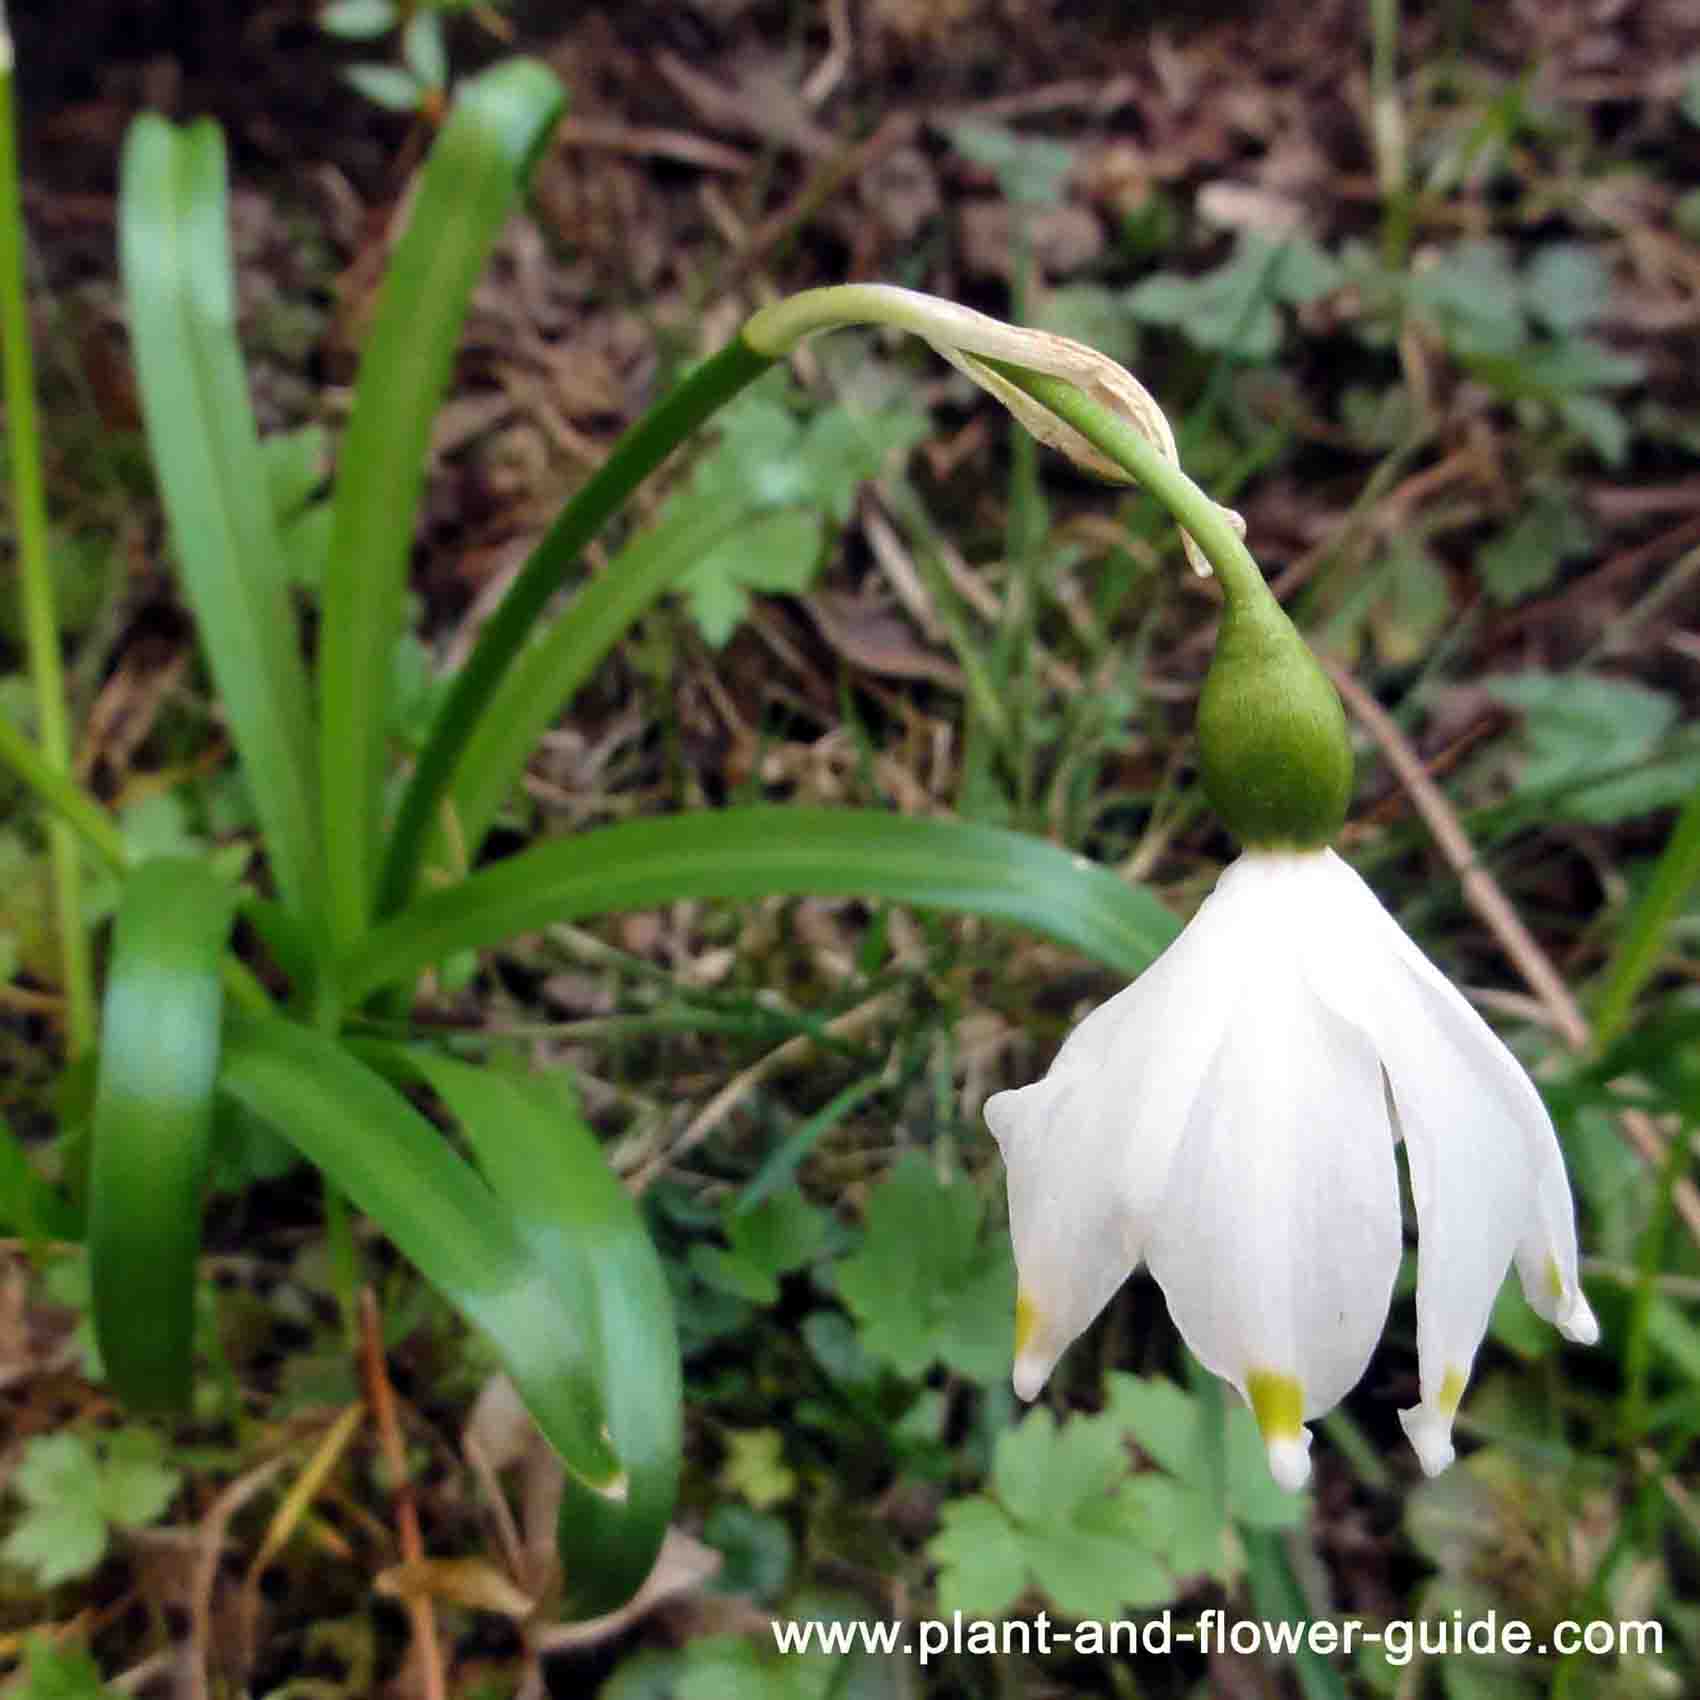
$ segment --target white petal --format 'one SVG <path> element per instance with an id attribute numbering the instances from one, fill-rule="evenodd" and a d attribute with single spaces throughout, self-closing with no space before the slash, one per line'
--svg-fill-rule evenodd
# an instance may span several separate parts
<path id="1" fill-rule="evenodd" d="M 1421 1419 L 1406 1415 L 1405 1425 L 1427 1473 L 1434 1474 L 1451 1460 L 1450 1428 L 1516 1245 L 1533 1213 L 1532 1189 L 1522 1132 L 1499 1104 L 1487 1080 L 1498 1059 L 1478 1047 L 1459 1047 L 1432 1020 L 1424 1027 L 1424 994 L 1408 979 L 1402 997 L 1388 987 L 1376 1008 L 1383 1057 L 1404 1135 L 1418 1222 L 1417 1308 Z"/>
<path id="2" fill-rule="evenodd" d="M 1559 1145 L 1549 1113 L 1526 1069 L 1461 994 L 1382 910 L 1390 932 L 1426 996 L 1431 1021 L 1446 1034 L 1459 1053 L 1470 1057 L 1476 1075 L 1499 1115 L 1515 1126 L 1521 1137 L 1526 1187 L 1534 1200 L 1517 1245 L 1516 1260 L 1524 1293 L 1533 1308 L 1572 1339 L 1588 1345 L 1598 1338 L 1598 1325 L 1579 1285 L 1574 1207 Z"/>
<path id="3" fill-rule="evenodd" d="M 1293 1473 L 1298 1419 L 1330 1409 L 1360 1377 L 1384 1322 L 1401 1246 L 1397 1184 L 1379 1063 L 1365 1035 L 1344 1022 L 1309 990 L 1299 960 L 1306 933 L 1334 921 L 1319 908 L 1316 856 L 1269 857 L 1259 897 L 1262 936 L 1240 967 L 1234 1019 L 1178 1150 L 1148 1256 L 1184 1338 L 1206 1366 L 1236 1384 L 1257 1410 L 1268 1440 L 1286 1447 L 1270 1466 Z M 1290 1418 L 1273 1429 L 1267 1411 L 1280 1403 L 1259 1393 L 1295 1381 Z"/>
<path id="4" fill-rule="evenodd" d="M 1543 1278 L 1554 1232 L 1568 1230 L 1569 1289 L 1586 1310 L 1575 1284 L 1575 1242 L 1568 1190 L 1549 1118 L 1525 1071 L 1477 1013 L 1410 940 L 1358 876 L 1342 860 L 1329 856 L 1347 923 L 1311 959 L 1318 990 L 1338 1012 L 1368 1032 L 1381 1056 L 1403 1131 L 1418 1218 L 1418 1341 L 1422 1403 L 1401 1418 L 1426 1473 L 1435 1474 L 1452 1460 L 1451 1425 L 1512 1255 L 1532 1243 L 1540 1245 Z M 1557 1187 L 1556 1231 L 1538 1206 L 1539 1190 Z"/>
<path id="5" fill-rule="evenodd" d="M 985 1118 L 1005 1157 L 1013 1244 L 1020 1281 L 1016 1326 L 1015 1390 L 1023 1400 L 1036 1397 L 1061 1353 L 1098 1313 L 1129 1274 L 1137 1258 L 1135 1227 L 1120 1191 L 1109 1181 L 1125 1134 L 1095 1112 L 1093 1072 L 1049 1077 L 1023 1089 L 996 1094 L 985 1104 Z"/>
<path id="6" fill-rule="evenodd" d="M 1088 1326 L 1141 1259 L 1152 1213 L 1167 1183 L 1169 1161 L 1227 1021 L 1242 928 L 1227 875 L 1181 935 L 1139 979 L 1093 1012 L 1070 1034 L 1047 1075 L 1034 1085 L 993 1095 L 983 1112 L 1006 1163 L 1011 1229 L 1019 1277 L 1015 1386 L 1021 1398 L 1034 1398 L 1067 1346 Z"/>

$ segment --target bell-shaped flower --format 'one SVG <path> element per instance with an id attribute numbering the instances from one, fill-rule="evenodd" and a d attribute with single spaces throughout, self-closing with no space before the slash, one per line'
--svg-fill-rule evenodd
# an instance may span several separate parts
<path id="1" fill-rule="evenodd" d="M 1249 851 L 1234 863 L 1177 941 L 1128 988 L 1094 1011 L 1071 1035 L 1041 1082 L 991 1097 L 984 1112 L 1005 1159 L 1019 1283 L 1014 1388 L 1033 1399 L 1060 1357 L 1141 1261 L 1148 1263 L 1184 1339 L 1206 1367 L 1235 1385 L 1257 1413 L 1276 1480 L 1295 1489 L 1309 1476 L 1307 1420 L 1327 1411 L 1360 1379 L 1384 1323 L 1402 1248 L 1402 1216 L 1394 1146 L 1404 1138 L 1418 1225 L 1417 1310 L 1420 1402 L 1401 1419 L 1425 1471 L 1433 1475 L 1452 1461 L 1451 1425 L 1504 1275 L 1514 1259 L 1530 1304 L 1574 1341 L 1593 1342 L 1599 1328 L 1579 1287 L 1573 1205 L 1552 1124 L 1533 1083 L 1502 1042 L 1402 931 L 1360 877 L 1331 850 Z"/>

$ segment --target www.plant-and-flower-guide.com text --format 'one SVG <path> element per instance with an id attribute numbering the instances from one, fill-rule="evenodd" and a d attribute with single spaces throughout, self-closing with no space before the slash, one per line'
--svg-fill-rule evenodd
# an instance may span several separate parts
<path id="1" fill-rule="evenodd" d="M 1169 1609 L 1148 1618 L 1057 1624 L 1043 1611 L 1032 1619 L 991 1620 L 953 1613 L 950 1618 L 875 1622 L 775 1621 L 771 1627 L 779 1652 L 846 1654 L 853 1651 L 916 1656 L 922 1665 L 942 1656 L 1044 1655 L 1061 1651 L 1163 1655 L 1179 1650 L 1292 1656 L 1302 1649 L 1321 1656 L 1352 1655 L 1362 1646 L 1379 1647 L 1388 1664 L 1401 1667 L 1417 1656 L 1493 1655 L 1662 1654 L 1664 1625 L 1655 1620 L 1564 1620 L 1539 1634 L 1528 1622 L 1491 1613 L 1467 1620 L 1459 1611 L 1442 1618 L 1389 1621 L 1379 1626 L 1356 1619 L 1268 1620 L 1229 1617 L 1223 1609 L 1212 1608 L 1178 1621 Z"/>

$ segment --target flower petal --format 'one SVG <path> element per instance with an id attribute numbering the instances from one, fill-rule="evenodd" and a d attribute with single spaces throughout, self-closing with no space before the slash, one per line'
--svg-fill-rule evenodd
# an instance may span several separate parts
<path id="1" fill-rule="evenodd" d="M 1568 1338 L 1590 1345 L 1598 1338 L 1598 1324 L 1580 1288 L 1574 1206 L 1557 1136 L 1543 1100 L 1525 1068 L 1468 1001 L 1382 910 L 1388 928 L 1425 996 L 1431 1020 L 1446 1033 L 1459 1052 L 1471 1057 L 1498 1113 L 1514 1124 L 1521 1134 L 1526 1188 L 1532 1183 L 1534 1206 L 1517 1245 L 1516 1259 L 1524 1294 L 1537 1313 L 1556 1324 Z"/>
<path id="2" fill-rule="evenodd" d="M 1569 1271 L 1570 1291 L 1590 1319 L 1575 1283 L 1575 1240 L 1568 1188 L 1549 1117 L 1524 1069 L 1475 1010 L 1428 960 L 1349 865 L 1329 854 L 1343 917 L 1353 917 L 1310 954 L 1312 981 L 1332 1008 L 1368 1033 L 1381 1057 L 1407 1150 L 1419 1230 L 1417 1311 L 1421 1404 L 1400 1416 L 1426 1473 L 1434 1475 L 1452 1461 L 1451 1424 L 1513 1254 L 1522 1266 L 1534 1245 L 1544 1280 L 1550 1263 Z M 1556 1295 L 1548 1288 L 1543 1313 L 1552 1317 Z"/>
<path id="3" fill-rule="evenodd" d="M 1521 1130 L 1500 1109 L 1485 1077 L 1498 1063 L 1490 1051 L 1458 1046 L 1433 1022 L 1425 1024 L 1422 994 L 1408 981 L 1401 996 L 1387 986 L 1374 1009 L 1384 1064 L 1405 1142 L 1418 1223 L 1417 1315 L 1421 1405 L 1401 1418 L 1426 1473 L 1434 1475 L 1452 1461 L 1452 1422 L 1519 1238 L 1532 1212 L 1532 1195 Z"/>
<path id="4" fill-rule="evenodd" d="M 1168 950 L 1131 985 L 1095 1010 L 1069 1035 L 1046 1077 L 1028 1087 L 994 1094 L 983 1111 L 1006 1163 L 1011 1228 L 1021 1288 L 1017 1314 L 1015 1388 L 1023 1399 L 1036 1396 L 1063 1351 L 1088 1326 L 1137 1264 L 1168 1177 L 1170 1159 L 1226 1024 L 1243 923 L 1227 875 Z"/>
<path id="5" fill-rule="evenodd" d="M 1390 1128 L 1376 1054 L 1363 1033 L 1342 1020 L 1308 989 L 1298 960 L 1302 936 L 1329 919 L 1315 912 L 1315 870 L 1303 865 L 1292 876 L 1265 883 L 1264 907 L 1279 901 L 1279 913 L 1264 916 L 1278 932 L 1240 966 L 1236 1016 L 1187 1126 L 1148 1253 L 1179 1330 L 1201 1362 L 1239 1387 L 1257 1411 L 1280 1480 L 1302 1475 L 1300 1419 L 1330 1409 L 1361 1376 L 1384 1322 L 1401 1249 L 1398 1195 Z"/>
<path id="6" fill-rule="evenodd" d="M 1120 1191 L 1110 1180 L 1125 1132 L 1095 1110 L 1095 1072 L 1084 1071 L 1046 1078 L 1021 1090 L 999 1093 L 986 1102 L 984 1114 L 1006 1163 L 1012 1237 L 1020 1284 L 1017 1303 L 1014 1387 L 1022 1399 L 1035 1398 L 1064 1350 L 1108 1302 L 1137 1262 L 1136 1229 Z"/>

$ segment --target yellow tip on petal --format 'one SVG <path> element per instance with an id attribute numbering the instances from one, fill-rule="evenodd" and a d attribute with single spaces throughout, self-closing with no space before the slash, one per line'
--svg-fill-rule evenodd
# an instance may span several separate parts
<path id="1" fill-rule="evenodd" d="M 1295 1377 L 1271 1371 L 1257 1370 L 1247 1376 L 1247 1393 L 1260 1428 L 1266 1441 L 1295 1438 L 1302 1432 L 1303 1394 L 1301 1385 Z"/>
<path id="2" fill-rule="evenodd" d="M 1047 1378 L 1053 1361 L 1033 1345 L 1040 1331 L 1042 1319 L 1039 1310 L 1025 1292 L 1019 1292 L 1016 1302 L 1013 1381 L 1014 1390 L 1019 1398 L 1029 1401 L 1037 1397 Z"/>
<path id="3" fill-rule="evenodd" d="M 1598 1322 L 1579 1286 L 1568 1285 L 1556 1258 L 1549 1256 L 1545 1272 L 1546 1283 L 1553 1302 L 1553 1319 L 1566 1338 L 1583 1345 L 1591 1345 L 1597 1342 L 1600 1332 Z"/>
<path id="4" fill-rule="evenodd" d="M 1455 1366 L 1449 1366 L 1435 1403 L 1437 1410 L 1449 1419 L 1455 1415 L 1466 1387 L 1466 1375 Z"/>
<path id="5" fill-rule="evenodd" d="M 1303 1389 L 1297 1378 L 1272 1371 L 1252 1371 L 1247 1378 L 1247 1393 L 1265 1442 L 1271 1474 L 1277 1483 L 1289 1492 L 1300 1490 L 1310 1475 L 1309 1450 L 1312 1436 L 1303 1427 Z"/>
<path id="6" fill-rule="evenodd" d="M 1018 1358 L 1026 1351 L 1039 1324 L 1039 1314 L 1034 1304 L 1025 1292 L 1018 1292 L 1015 1310 L 1014 1337 L 1014 1353 Z"/>

